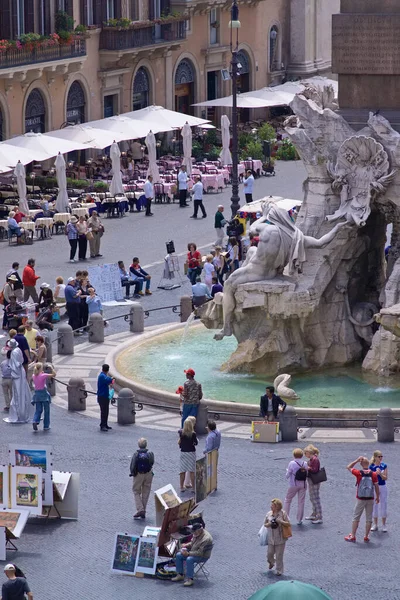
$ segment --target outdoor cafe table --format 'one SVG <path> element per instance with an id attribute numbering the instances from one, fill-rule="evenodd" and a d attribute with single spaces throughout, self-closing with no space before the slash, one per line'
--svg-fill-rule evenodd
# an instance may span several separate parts
<path id="1" fill-rule="evenodd" d="M 78 217 L 82 216 L 86 217 L 85 216 L 89 214 L 89 210 L 92 209 L 96 209 L 97 205 L 94 203 L 89 203 L 87 204 L 77 208 L 71 208 L 71 213 Z"/>
<path id="2" fill-rule="evenodd" d="M 217 191 L 225 186 L 225 182 L 223 174 L 202 174 L 202 180 L 205 192 L 207 193 L 210 188 L 211 188 Z"/>
<path id="3" fill-rule="evenodd" d="M 37 222 L 29 221 L 27 222 L 22 222 L 20 223 L 20 227 L 26 230 L 35 231 L 36 223 Z"/>
<path id="4" fill-rule="evenodd" d="M 70 213 L 55 213 L 53 217 L 54 223 L 61 222 L 65 225 L 69 222 L 71 215 Z"/>
<path id="5" fill-rule="evenodd" d="M 41 218 L 37 218 L 35 222 L 37 232 L 41 231 L 44 238 L 45 237 L 51 237 L 53 222 L 54 224 L 53 218 L 49 217 L 45 217 Z"/>

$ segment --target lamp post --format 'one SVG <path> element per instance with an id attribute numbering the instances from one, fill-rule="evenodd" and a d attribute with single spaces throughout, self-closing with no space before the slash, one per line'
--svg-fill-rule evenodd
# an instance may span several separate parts
<path id="1" fill-rule="evenodd" d="M 237 121 L 238 117 L 237 102 L 237 79 L 239 74 L 238 63 L 238 31 L 241 26 L 239 19 L 239 8 L 236 0 L 233 0 L 231 8 L 231 19 L 229 23 L 230 31 L 230 47 L 232 56 L 231 61 L 232 97 L 232 185 L 231 208 L 233 218 L 236 214 L 240 205 L 239 190 L 238 167 L 238 127 Z M 236 40 L 234 40 L 234 28 L 236 31 Z"/>

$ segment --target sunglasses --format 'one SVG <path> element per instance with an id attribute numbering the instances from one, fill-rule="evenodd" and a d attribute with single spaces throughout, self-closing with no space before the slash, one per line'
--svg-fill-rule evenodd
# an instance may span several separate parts
<path id="1" fill-rule="evenodd" d="M 382 455 L 377 455 L 377 458 L 381 458 L 384 456 Z"/>

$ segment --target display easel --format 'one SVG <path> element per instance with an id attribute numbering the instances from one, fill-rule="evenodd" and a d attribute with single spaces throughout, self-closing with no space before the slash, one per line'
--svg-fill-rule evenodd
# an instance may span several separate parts
<path id="1" fill-rule="evenodd" d="M 164 259 L 164 267 L 163 274 L 158 285 L 158 289 L 171 290 L 181 287 L 185 280 L 182 277 L 180 270 L 179 261 L 179 257 L 176 255 L 175 250 L 174 242 L 171 240 L 170 242 L 166 242 L 167 254 Z M 172 280 L 176 280 L 178 281 L 172 284 Z"/>

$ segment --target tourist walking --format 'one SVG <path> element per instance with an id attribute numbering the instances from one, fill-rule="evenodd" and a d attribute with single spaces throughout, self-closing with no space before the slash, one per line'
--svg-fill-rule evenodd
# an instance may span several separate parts
<path id="1" fill-rule="evenodd" d="M 38 302 L 38 295 L 36 290 L 36 286 L 37 280 L 41 277 L 36 275 L 35 268 L 35 259 L 30 258 L 27 262 L 22 275 L 22 280 L 24 288 L 24 292 L 23 301 L 27 302 L 31 296 L 34 303 L 37 304 Z"/>
<path id="2" fill-rule="evenodd" d="M 81 302 L 80 297 L 82 292 L 75 287 L 76 282 L 75 277 L 69 277 L 65 289 L 66 308 L 69 318 L 68 323 L 72 328 L 74 335 L 81 335 L 79 331 L 81 325 L 80 310 L 80 304 Z"/>
<path id="3" fill-rule="evenodd" d="M 97 384 L 97 400 L 100 407 L 100 431 L 105 432 L 112 429 L 108 424 L 109 409 L 110 397 L 110 386 L 114 383 L 114 379 L 109 376 L 109 364 L 102 364 L 102 370 L 98 377 Z"/>
<path id="4" fill-rule="evenodd" d="M 214 226 L 216 233 L 217 238 L 214 246 L 218 246 L 222 247 L 224 239 L 224 228 L 226 224 L 226 221 L 223 213 L 224 209 L 223 205 L 219 205 L 216 214 L 215 212 Z"/>
<path id="5" fill-rule="evenodd" d="M 84 333 L 88 322 L 89 314 L 89 310 L 88 305 L 86 301 L 89 296 L 89 289 L 92 287 L 89 278 L 88 271 L 84 270 L 76 281 L 77 285 L 77 289 L 81 291 L 79 312 L 80 316 L 80 324 L 81 332 Z"/>
<path id="6" fill-rule="evenodd" d="M 312 507 L 312 512 L 310 516 L 305 518 L 307 520 L 311 520 L 312 524 L 323 524 L 321 501 L 320 500 L 320 483 L 313 483 L 312 476 L 320 471 L 319 449 L 311 444 L 304 449 L 304 454 L 308 461 L 308 484 L 309 496 Z"/>
<path id="7" fill-rule="evenodd" d="M 215 246 L 213 262 L 216 274 L 218 278 L 219 283 L 223 286 L 223 276 L 226 271 L 225 270 L 225 258 L 223 254 L 222 255 L 222 250 L 221 246 Z"/>
<path id="8" fill-rule="evenodd" d="M 252 203 L 253 199 L 253 195 L 254 177 L 251 170 L 247 170 L 246 172 L 246 176 L 243 180 L 244 186 L 245 198 L 246 204 Z"/>
<path id="9" fill-rule="evenodd" d="M 3 288 L 3 309 L 4 313 L 2 326 L 4 330 L 8 330 L 8 324 L 7 307 L 10 302 L 10 297 L 16 297 L 15 285 L 19 281 L 15 275 L 7 275 L 6 278 L 6 282 Z"/>
<path id="10" fill-rule="evenodd" d="M 221 442 L 221 432 L 217 429 L 216 424 L 214 420 L 208 420 L 207 425 L 208 434 L 206 440 L 204 454 L 206 454 L 215 450 L 219 450 Z"/>
<path id="11" fill-rule="evenodd" d="M 281 500 L 275 497 L 271 502 L 271 509 L 267 514 L 265 518 L 264 525 L 268 530 L 268 549 L 267 556 L 268 566 L 271 571 L 276 564 L 276 575 L 281 576 L 284 571 L 284 567 L 283 558 L 287 537 L 285 536 L 283 528 L 291 526 L 288 514 L 283 509 Z"/>
<path id="12" fill-rule="evenodd" d="M 185 475 L 187 471 L 190 475 L 191 485 L 194 489 L 195 483 L 196 455 L 196 447 L 198 444 L 198 440 L 194 430 L 194 422 L 190 419 L 186 419 L 183 425 L 183 428 L 179 430 L 178 434 L 179 436 L 178 443 L 180 447 L 180 490 L 183 494 L 185 491 Z"/>
<path id="13" fill-rule="evenodd" d="M 369 460 L 365 457 L 361 456 L 348 465 L 347 468 L 356 478 L 356 496 L 357 500 L 354 509 L 351 533 L 343 538 L 349 542 L 356 542 L 356 534 L 362 514 L 365 510 L 366 524 L 364 542 L 366 543 L 370 542 L 369 535 L 373 519 L 373 510 L 374 502 L 379 505 L 380 499 L 380 488 L 378 484 L 378 475 L 369 468 Z M 357 463 L 360 463 L 360 469 L 354 468 Z"/>
<path id="14" fill-rule="evenodd" d="M 10 339 L 7 345 L 11 352 L 10 357 L 10 362 L 12 382 L 12 398 L 8 417 L 3 420 L 9 423 L 28 423 L 31 419 L 31 402 L 32 398 L 27 379 L 26 372 L 23 366 L 23 355 L 21 350 L 18 346 L 18 342 L 14 339 Z"/>
<path id="15" fill-rule="evenodd" d="M 180 207 L 185 207 L 189 206 L 187 203 L 187 197 L 188 177 L 185 165 L 182 165 L 178 173 L 178 183 L 179 197 Z"/>
<path id="16" fill-rule="evenodd" d="M 12 397 L 12 380 L 11 367 L 10 360 L 11 350 L 8 350 L 4 359 L 0 365 L 1 369 L 1 373 L 2 379 L 1 378 L 4 401 L 4 411 L 8 412 L 9 410 Z"/>
<path id="17" fill-rule="evenodd" d="M 190 368 L 184 371 L 186 375 L 186 381 L 184 382 L 183 389 L 181 396 L 183 400 L 181 427 L 182 425 L 182 428 L 187 417 L 192 416 L 197 417 L 200 402 L 203 396 L 201 384 L 194 379 L 195 375 L 195 371 Z"/>
<path id="18" fill-rule="evenodd" d="M 132 457 L 130 465 L 130 476 L 133 477 L 133 492 L 136 508 L 136 513 L 133 518 L 137 519 L 146 517 L 146 509 L 151 490 L 153 475 L 152 468 L 154 464 L 154 456 L 153 452 L 149 451 L 147 447 L 147 440 L 141 437 L 138 441 L 138 449 Z"/>
<path id="19" fill-rule="evenodd" d="M 289 515 L 292 501 L 297 494 L 298 498 L 297 519 L 297 525 L 302 525 L 304 513 L 304 508 L 307 485 L 307 476 L 308 466 L 307 462 L 303 460 L 303 450 L 299 448 L 293 449 L 293 460 L 289 462 L 286 473 L 286 478 L 289 482 L 289 485 L 284 502 L 284 509 L 288 516 Z"/>
<path id="20" fill-rule="evenodd" d="M 204 187 L 200 177 L 198 175 L 195 179 L 195 183 L 193 187 L 193 192 L 194 212 L 191 218 L 197 218 L 199 207 L 202 212 L 202 219 L 207 217 L 206 211 L 203 204 L 203 199 Z"/>
<path id="21" fill-rule="evenodd" d="M 287 405 L 287 403 L 277 395 L 274 393 L 276 389 L 272 386 L 267 386 L 265 395 L 261 396 L 260 401 L 260 417 L 267 421 L 278 420 L 279 413 L 284 411 Z"/>
<path id="22" fill-rule="evenodd" d="M 213 539 L 210 533 L 205 529 L 201 523 L 195 523 L 192 527 L 193 536 L 191 542 L 182 545 L 180 550 L 176 555 L 176 569 L 177 575 L 170 580 L 173 582 L 179 582 L 184 581 L 184 566 L 186 563 L 186 580 L 183 585 L 188 588 L 194 584 L 194 569 L 196 564 L 207 562 L 211 555 L 213 547 Z"/>
<path id="23" fill-rule="evenodd" d="M 213 263 L 213 256 L 214 255 L 211 254 L 207 255 L 206 260 L 204 264 L 204 281 L 207 286 L 209 290 L 209 293 L 211 293 L 212 284 L 213 278 L 215 274 L 215 269 Z"/>
<path id="24" fill-rule="evenodd" d="M 388 489 L 387 485 L 388 475 L 388 465 L 382 461 L 383 456 L 381 451 L 377 450 L 374 452 L 370 462 L 371 463 L 369 467 L 372 472 L 376 473 L 378 477 L 379 495 L 379 503 L 374 503 L 373 508 L 373 515 L 374 523 L 371 528 L 371 531 L 378 531 L 378 519 L 381 518 L 382 522 L 382 531 L 387 532 L 386 520 L 387 518 L 387 497 Z"/>
<path id="25" fill-rule="evenodd" d="M 32 379 L 34 387 L 34 392 L 32 402 L 35 406 L 35 413 L 33 419 L 33 430 L 36 432 L 40 423 L 42 412 L 44 413 L 44 419 L 43 430 L 46 431 L 50 430 L 50 410 L 51 396 L 46 386 L 48 378 L 53 378 L 56 376 L 56 372 L 52 369 L 50 373 L 43 372 L 43 363 L 37 362 L 34 367 Z"/>
<path id="26" fill-rule="evenodd" d="M 146 209 L 145 216 L 153 216 L 153 213 L 151 211 L 151 206 L 154 195 L 153 177 L 150 175 L 148 175 L 147 179 L 144 185 L 143 191 L 145 196 L 146 204 Z"/>
<path id="27" fill-rule="evenodd" d="M 84 216 L 80 216 L 78 222 L 77 221 L 76 226 L 78 233 L 78 259 L 84 261 L 86 260 L 87 248 L 87 242 L 88 226 Z"/>
<path id="28" fill-rule="evenodd" d="M 78 220 L 76 216 L 72 215 L 69 222 L 66 227 L 65 230 L 69 243 L 70 247 L 70 263 L 76 263 L 75 257 L 78 245 L 78 231 L 77 226 Z"/>
<path id="29" fill-rule="evenodd" d="M 194 285 L 197 277 L 201 274 L 202 266 L 202 258 L 201 254 L 197 249 L 197 245 L 194 243 L 189 243 L 187 247 L 188 251 L 186 265 L 187 263 L 187 275 L 192 285 Z"/>
<path id="30" fill-rule="evenodd" d="M 97 211 L 93 210 L 91 215 L 87 223 L 90 231 L 92 235 L 89 239 L 90 257 L 92 258 L 101 257 L 100 250 L 100 246 L 101 238 L 104 232 L 104 227 L 100 219 Z"/>
<path id="31" fill-rule="evenodd" d="M 7 564 L 4 568 L 4 572 L 7 578 L 6 582 L 2 584 L 1 596 L 2 600 L 26 600 L 33 600 L 33 595 L 28 584 L 26 579 L 21 571 L 13 564 Z"/>

